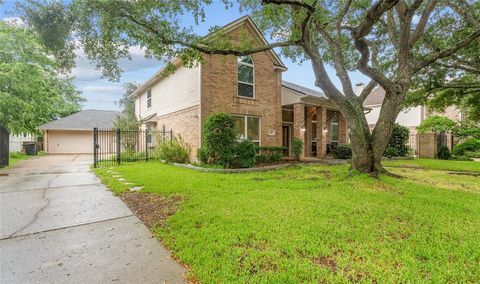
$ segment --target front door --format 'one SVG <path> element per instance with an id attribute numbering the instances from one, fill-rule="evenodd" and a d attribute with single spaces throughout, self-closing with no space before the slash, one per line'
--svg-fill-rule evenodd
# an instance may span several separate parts
<path id="1" fill-rule="evenodd" d="M 285 147 L 285 151 L 284 149 L 283 154 L 285 156 L 289 156 L 290 154 L 290 128 L 292 128 L 288 125 L 283 125 L 282 128 L 282 147 Z"/>

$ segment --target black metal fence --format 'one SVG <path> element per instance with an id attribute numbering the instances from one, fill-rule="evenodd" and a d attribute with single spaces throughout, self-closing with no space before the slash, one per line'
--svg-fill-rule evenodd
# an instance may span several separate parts
<path id="1" fill-rule="evenodd" d="M 127 162 L 147 161 L 153 159 L 157 159 L 156 148 L 159 143 L 172 141 L 173 135 L 172 130 L 153 131 L 149 130 L 138 130 L 102 129 L 94 128 L 94 139 L 93 143 L 94 149 L 94 167 L 117 165 Z"/>
<path id="2" fill-rule="evenodd" d="M 1 124 L 0 125 L 0 168 L 4 167 L 9 165 L 9 133 L 8 129 Z"/>

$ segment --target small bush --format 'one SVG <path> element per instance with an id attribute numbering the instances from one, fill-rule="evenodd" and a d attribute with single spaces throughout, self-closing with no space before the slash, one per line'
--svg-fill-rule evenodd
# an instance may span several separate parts
<path id="1" fill-rule="evenodd" d="M 438 159 L 445 160 L 446 160 L 450 159 L 451 155 L 449 148 L 446 146 L 442 146 L 438 151 L 437 155 Z"/>
<path id="2" fill-rule="evenodd" d="M 456 156 L 462 156 L 475 157 L 479 152 L 480 154 L 480 140 L 478 139 L 470 139 L 472 140 L 467 140 L 466 142 L 455 145 L 452 151 L 452 154 Z"/>
<path id="3" fill-rule="evenodd" d="M 241 167 L 242 168 L 247 168 L 251 167 L 255 165 L 256 157 L 256 151 L 257 147 L 256 146 L 253 142 L 249 140 L 246 140 L 239 143 L 238 142 L 237 149 L 237 153 L 235 161 L 235 164 Z"/>
<path id="4" fill-rule="evenodd" d="M 267 146 L 262 146 L 264 147 L 258 147 L 259 155 L 257 155 L 257 163 L 276 163 L 280 161 L 282 159 L 284 150 L 288 148 L 285 147 Z"/>
<path id="5" fill-rule="evenodd" d="M 158 143 L 156 150 L 158 159 L 164 160 L 168 163 L 187 163 L 189 160 L 190 147 L 183 141 L 183 139 L 179 136 L 171 141 L 166 141 Z"/>
<path id="6" fill-rule="evenodd" d="M 387 147 L 385 150 L 384 155 L 385 157 L 390 158 L 397 157 L 399 156 L 399 152 L 397 148 L 393 147 Z"/>
<path id="7" fill-rule="evenodd" d="M 301 154 L 303 150 L 303 141 L 297 138 L 293 138 L 292 141 L 292 151 L 295 157 L 295 160 L 298 161 Z"/>
<path id="8" fill-rule="evenodd" d="M 473 159 L 469 157 L 465 156 L 451 156 L 450 160 L 463 161 L 473 161 Z"/>
<path id="9" fill-rule="evenodd" d="M 341 144 L 336 147 L 333 152 L 334 157 L 338 159 L 350 159 L 352 156 L 352 148 L 350 144 Z"/>
<path id="10" fill-rule="evenodd" d="M 216 113 L 208 117 L 205 123 L 203 131 L 205 152 L 203 154 L 208 154 L 208 159 L 206 159 L 209 164 L 216 164 L 228 167 L 232 162 L 235 157 L 236 145 L 237 145 L 236 136 L 236 132 L 234 126 L 234 122 L 231 116 L 225 113 Z"/>

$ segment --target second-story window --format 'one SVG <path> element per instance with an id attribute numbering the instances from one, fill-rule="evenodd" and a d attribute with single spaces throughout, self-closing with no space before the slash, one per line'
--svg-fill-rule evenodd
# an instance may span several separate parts
<path id="1" fill-rule="evenodd" d="M 254 98 L 254 64 L 252 58 L 249 56 L 242 56 L 237 58 L 237 62 L 238 84 L 238 96 L 250 98 Z"/>
<path id="2" fill-rule="evenodd" d="M 151 90 L 148 90 L 147 93 L 147 108 L 151 108 L 152 104 L 152 97 Z"/>

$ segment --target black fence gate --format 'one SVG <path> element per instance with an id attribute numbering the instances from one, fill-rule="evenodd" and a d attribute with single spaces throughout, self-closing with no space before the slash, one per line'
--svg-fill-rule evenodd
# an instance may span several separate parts
<path id="1" fill-rule="evenodd" d="M 172 141 L 173 134 L 172 130 L 153 131 L 149 130 L 138 130 L 102 129 L 94 128 L 94 139 L 93 143 L 94 151 L 94 167 L 105 166 L 118 165 L 125 162 L 147 161 L 153 159 L 157 159 L 156 148 L 160 143 Z"/>
<path id="2" fill-rule="evenodd" d="M 6 127 L 4 127 L 1 123 L 0 125 L 0 168 L 4 167 L 9 165 L 9 132 Z"/>

